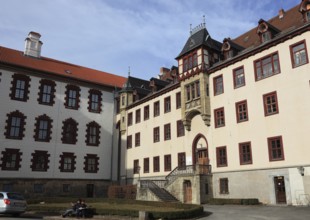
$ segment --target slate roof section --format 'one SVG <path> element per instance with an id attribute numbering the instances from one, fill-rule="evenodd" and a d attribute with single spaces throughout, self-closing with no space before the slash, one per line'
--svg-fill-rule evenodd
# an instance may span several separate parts
<path id="1" fill-rule="evenodd" d="M 217 51 L 220 51 L 221 49 L 222 43 L 219 42 L 211 38 L 206 28 L 202 28 L 202 29 L 191 35 L 188 39 L 186 43 L 181 52 L 176 58 L 177 59 L 183 55 L 194 49 L 199 47 L 203 45 L 213 49 Z"/>
<path id="2" fill-rule="evenodd" d="M 96 70 L 81 66 L 72 64 L 49 58 L 45 57 L 35 58 L 28 56 L 24 56 L 23 52 L 7 48 L 0 46 L 0 65 L 2 64 L 30 70 L 33 70 L 34 75 L 36 73 L 43 72 L 47 74 L 50 74 L 73 79 L 81 80 L 86 82 L 98 84 L 104 86 L 121 88 L 126 81 L 126 78 L 124 77 L 101 71 Z"/>
<path id="3" fill-rule="evenodd" d="M 130 91 L 136 90 L 138 88 L 142 93 L 146 93 L 141 91 L 144 90 L 145 90 L 150 92 L 151 90 L 150 85 L 149 87 L 150 82 L 149 81 L 134 77 L 130 76 L 126 79 L 128 80 L 123 84 L 123 88 L 122 88 L 121 92 Z"/>

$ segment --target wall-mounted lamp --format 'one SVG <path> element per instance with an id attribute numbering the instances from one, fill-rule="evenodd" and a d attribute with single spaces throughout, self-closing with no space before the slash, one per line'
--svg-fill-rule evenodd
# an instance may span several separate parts
<path id="1" fill-rule="evenodd" d="M 301 167 L 297 167 L 298 170 L 302 177 L 303 175 L 304 177 L 304 170 L 305 170 L 303 166 L 299 166 Z"/>

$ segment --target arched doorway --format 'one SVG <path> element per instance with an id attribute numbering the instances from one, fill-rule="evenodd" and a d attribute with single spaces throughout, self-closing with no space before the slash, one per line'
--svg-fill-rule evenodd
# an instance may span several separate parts
<path id="1" fill-rule="evenodd" d="M 204 165 L 209 165 L 208 146 L 207 140 L 204 135 L 200 134 L 198 134 L 194 139 L 192 145 L 192 157 L 193 165 L 201 165 L 203 166 L 199 166 L 199 172 L 202 174 L 207 174 L 208 172 L 208 167 Z"/>

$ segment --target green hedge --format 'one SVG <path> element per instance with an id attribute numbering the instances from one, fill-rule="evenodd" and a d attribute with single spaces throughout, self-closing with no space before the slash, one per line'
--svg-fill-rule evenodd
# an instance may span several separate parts
<path id="1" fill-rule="evenodd" d="M 91 205 L 91 203 L 106 203 L 118 205 L 119 204 L 134 204 L 153 207 L 163 207 L 163 209 L 169 207 L 178 209 L 182 210 L 166 212 L 162 211 L 150 211 L 146 210 L 149 214 L 150 219 L 179 219 L 194 218 L 192 217 L 202 216 L 204 212 L 203 207 L 199 205 L 186 204 L 178 203 L 170 203 L 149 201 L 145 201 L 122 199 L 113 199 L 91 198 L 87 198 L 86 202 Z M 45 212 L 58 214 L 63 212 L 69 203 L 73 201 L 72 198 L 61 198 L 51 198 L 37 199 L 27 200 L 28 204 L 28 211 L 33 211 L 39 213 Z M 116 209 L 105 209 L 96 207 L 96 214 L 101 215 L 113 215 L 135 217 L 139 217 L 139 210 L 133 209 L 122 209 L 124 210 Z M 64 207 L 56 207 L 48 205 L 50 203 L 64 204 Z M 39 203 L 45 201 L 46 206 L 39 205 Z"/>
<path id="2" fill-rule="evenodd" d="M 209 204 L 218 205 L 232 204 L 233 205 L 256 205 L 260 204 L 258 199 L 254 198 L 240 199 L 231 199 L 217 198 L 213 198 L 208 201 Z"/>

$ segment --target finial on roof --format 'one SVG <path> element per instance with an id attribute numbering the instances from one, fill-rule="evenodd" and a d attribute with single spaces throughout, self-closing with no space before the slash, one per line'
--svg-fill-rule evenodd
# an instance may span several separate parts
<path id="1" fill-rule="evenodd" d="M 128 66 L 128 78 L 130 75 L 130 66 Z"/>
<path id="2" fill-rule="evenodd" d="M 203 26 L 205 27 L 206 26 L 205 15 L 203 15 Z"/>
<path id="3" fill-rule="evenodd" d="M 190 24 L 190 35 L 192 35 L 192 24 Z"/>

